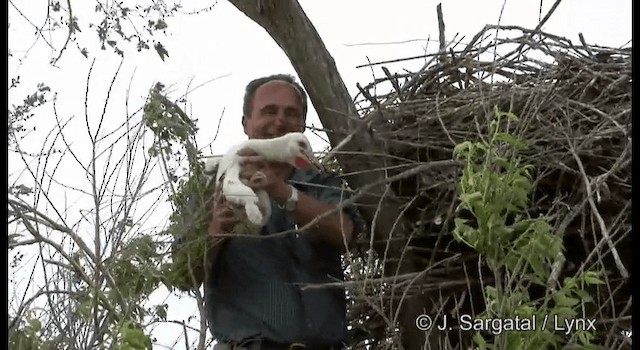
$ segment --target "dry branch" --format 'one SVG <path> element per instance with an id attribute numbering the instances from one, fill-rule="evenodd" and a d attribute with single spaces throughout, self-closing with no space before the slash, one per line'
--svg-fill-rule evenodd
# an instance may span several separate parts
<path id="1" fill-rule="evenodd" d="M 595 266 L 605 271 L 606 287 L 599 290 L 596 309 L 591 316 L 600 319 L 615 320 L 602 325 L 598 332 L 602 344 L 629 344 L 619 339 L 621 331 L 630 327 L 630 312 L 625 306 L 630 298 L 631 240 L 631 49 L 588 45 L 582 37 L 580 44 L 536 29 L 489 25 L 477 34 L 466 47 L 450 46 L 448 59 L 436 60 L 442 49 L 421 69 L 411 74 L 390 72 L 385 68 L 383 77 L 362 88 L 359 101 L 361 118 L 371 123 L 370 129 L 376 140 L 385 145 L 387 178 L 400 203 L 405 222 L 416 223 L 404 237 L 392 236 L 415 252 L 413 265 L 425 272 L 406 295 L 417 296 L 423 303 L 412 302 L 412 307 L 423 307 L 436 313 L 450 299 L 459 301 L 444 307 L 467 313 L 483 311 L 471 300 L 481 293 L 476 282 L 488 283 L 488 275 L 474 253 L 456 243 L 450 234 L 457 200 L 458 166 L 423 168 L 415 165 L 443 162 L 451 159 L 453 147 L 464 141 L 475 141 L 485 138 L 494 106 L 520 116 L 519 121 L 509 123 L 509 131 L 529 145 L 522 160 L 536 167 L 535 189 L 528 215 L 553 215 L 556 232 L 565 242 L 564 262 L 555 265 L 548 285 L 550 289 L 563 279 Z M 353 308 L 357 311 L 354 323 L 367 330 L 369 335 L 390 336 L 367 306 L 374 302 L 387 308 L 392 305 L 394 284 L 391 280 L 380 290 L 362 292 Z M 363 252 L 355 255 L 366 261 L 372 240 L 364 236 L 361 241 Z M 431 269 L 432 264 L 441 264 L 446 259 L 447 272 L 443 278 L 440 269 Z M 359 273 L 353 276 L 371 281 L 371 275 Z M 389 252 L 389 257 L 399 257 L 402 251 Z M 406 166 L 414 166 L 414 172 L 405 172 Z"/>

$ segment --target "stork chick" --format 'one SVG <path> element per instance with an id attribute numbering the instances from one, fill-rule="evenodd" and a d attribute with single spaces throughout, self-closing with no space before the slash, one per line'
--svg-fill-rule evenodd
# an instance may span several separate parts
<path id="1" fill-rule="evenodd" d="M 208 162 L 205 168 L 210 170 L 218 162 L 218 170 L 215 178 L 216 188 L 220 188 L 225 199 L 230 202 L 243 207 L 250 223 L 261 227 L 265 225 L 271 214 L 271 206 L 268 194 L 262 190 L 254 191 L 240 180 L 240 162 L 243 157 L 238 154 L 239 151 L 248 148 L 252 150 L 266 161 L 285 162 L 302 169 L 315 165 L 316 161 L 311 152 L 311 148 L 307 139 L 303 134 L 299 133 L 289 133 L 283 136 L 271 139 L 250 139 L 234 147 L 222 157 L 220 161 L 215 160 Z M 254 181 L 266 175 L 258 171 L 250 181 Z"/>

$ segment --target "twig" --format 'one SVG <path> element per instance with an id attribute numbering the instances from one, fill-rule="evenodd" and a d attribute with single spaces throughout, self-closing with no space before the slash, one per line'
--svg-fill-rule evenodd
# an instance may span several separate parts
<path id="1" fill-rule="evenodd" d="M 56 223 L 49 217 L 23 202 L 9 197 L 8 202 L 13 209 L 12 214 L 15 215 L 28 222 L 32 221 L 50 228 L 70 235 L 74 241 L 89 258 L 91 262 L 96 263 L 96 257 L 83 240 L 73 231 L 67 227 Z M 35 239 L 42 237 L 34 227 L 34 231 L 39 236 Z M 25 212 L 30 212 L 34 215 L 27 215 Z"/>
<path id="2" fill-rule="evenodd" d="M 111 306 L 110 302 L 93 282 L 90 277 L 85 274 L 83 268 L 68 254 L 65 251 L 59 244 L 49 239 L 42 236 L 35 227 L 32 226 L 30 221 L 16 205 L 10 202 L 10 204 L 22 220 L 25 225 L 25 228 L 37 239 L 51 246 L 67 260 L 71 263 L 74 271 L 78 274 L 81 279 L 95 290 L 96 294 L 106 309 L 115 315 L 113 308 Z"/>
<path id="3" fill-rule="evenodd" d="M 185 349 L 189 349 L 190 348 L 189 344 L 187 331 L 186 324 L 184 321 L 182 321 L 183 331 L 185 343 Z"/>
<path id="4" fill-rule="evenodd" d="M 386 67 L 382 66 L 381 68 L 385 74 L 387 78 L 391 83 L 394 88 L 398 93 L 398 97 L 402 100 L 404 99 L 403 95 L 401 92 L 400 86 L 398 82 L 397 75 L 392 75 L 388 69 Z"/>
<path id="5" fill-rule="evenodd" d="M 72 34 L 75 30 L 73 26 L 74 22 L 72 13 L 72 9 L 71 5 L 70 0 L 67 0 L 67 4 L 69 15 L 69 21 L 68 25 L 69 29 L 67 35 L 67 37 L 63 46 L 59 53 L 58 57 L 53 60 L 52 60 L 51 64 L 54 66 L 58 61 L 67 47 L 69 42 L 70 42 Z"/>
<path id="6" fill-rule="evenodd" d="M 593 199 L 591 182 L 589 180 L 581 160 L 574 148 L 572 143 L 567 136 L 567 140 L 571 154 L 576 161 L 582 175 L 585 185 L 585 189 L 592 212 L 596 219 L 600 227 L 601 233 L 611 252 L 616 265 L 620 273 L 623 278 L 629 278 L 629 274 L 620 259 L 618 252 L 610 238 L 608 230 L 604 221 Z M 600 185 L 601 180 L 599 177 L 595 182 L 596 188 Z M 622 157 L 622 159 L 626 151 L 626 147 Z"/>
<path id="7" fill-rule="evenodd" d="M 17 312 L 15 317 L 11 320 L 10 319 L 8 330 L 9 335 L 9 339 L 11 339 L 11 335 L 15 329 L 18 325 L 18 321 L 22 318 L 23 313 L 28 309 L 29 305 L 35 301 L 38 297 L 54 294 L 72 294 L 74 293 L 66 290 L 39 290 L 27 300 L 21 304 Z"/>
<path id="8" fill-rule="evenodd" d="M 440 2 L 436 7 L 438 23 L 439 35 L 439 46 L 440 52 L 441 54 L 445 52 L 446 45 L 445 38 L 445 25 L 443 17 L 442 9 L 442 5 Z"/>

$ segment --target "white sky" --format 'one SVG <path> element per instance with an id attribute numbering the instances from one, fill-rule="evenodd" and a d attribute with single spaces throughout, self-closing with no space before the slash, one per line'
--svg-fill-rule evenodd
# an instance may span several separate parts
<path id="1" fill-rule="evenodd" d="M 188 93 L 188 113 L 199 122 L 198 144 L 202 146 L 212 141 L 220 117 L 224 111 L 219 137 L 213 144 L 213 153 L 220 154 L 236 143 L 246 138 L 240 126 L 242 99 L 245 85 L 254 78 L 275 73 L 296 74 L 286 56 L 264 30 L 226 1 L 219 1 L 213 10 L 201 15 L 179 16 L 168 21 L 167 38 L 159 37 L 169 52 L 169 57 L 162 62 L 153 49 L 139 53 L 134 50 L 125 53 L 126 58 L 114 87 L 106 116 L 107 124 L 124 121 L 126 92 L 130 83 L 130 112 L 140 108 L 152 84 L 158 80 L 173 87 L 171 97 L 176 98 L 194 87 L 218 77 L 222 77 Z M 357 93 L 356 82 L 365 85 L 383 74 L 379 66 L 372 69 L 355 67 L 364 63 L 415 56 L 437 50 L 438 27 L 436 13 L 437 1 L 413 0 L 385 1 L 363 0 L 300 0 L 302 7 L 313 23 L 333 57 L 347 87 L 353 96 Z M 42 81 L 58 93 L 57 113 L 64 119 L 75 116 L 69 126 L 77 151 L 82 154 L 84 144 L 88 142 L 84 120 L 84 97 L 91 60 L 85 59 L 72 44 L 68 47 L 57 68 L 47 65 L 53 53 L 40 39 L 24 58 L 27 49 L 33 44 L 33 28 L 9 5 L 9 48 L 13 56 L 9 58 L 9 79 L 20 76 L 21 85 L 10 91 L 9 105 L 20 103 Z M 631 0 L 564 0 L 555 13 L 542 29 L 578 42 L 578 33 L 583 33 L 587 43 L 617 47 L 631 41 Z M 86 25 L 88 16 L 94 16 L 95 1 L 75 1 L 73 11 L 80 20 L 81 32 L 79 36 L 96 60 L 90 86 L 91 90 L 88 108 L 92 128 L 97 127 L 108 85 L 121 59 L 110 51 L 99 52 L 96 33 Z M 503 0 L 443 0 L 442 6 L 446 28 L 446 39 L 450 40 L 458 33 L 468 40 L 486 24 L 497 24 Z M 501 24 L 533 28 L 538 24 L 540 0 L 512 0 L 506 2 Z M 53 126 L 52 107 L 50 102 L 38 112 L 32 123 L 38 129 L 25 138 L 26 151 L 37 152 L 46 134 Z M 47 0 L 11 0 L 37 26 L 44 21 Z M 184 319 L 196 313 L 194 300 L 172 298 L 169 304 L 169 318 Z M 171 345 L 180 331 L 177 325 L 166 325 L 153 332 L 160 344 Z M 71 163 L 59 170 L 59 176 L 82 186 L 88 186 L 86 178 L 77 174 Z M 423 64 L 424 59 L 385 65 L 393 72 L 402 69 L 416 70 Z M 17 178 L 20 162 L 10 153 L 10 183 Z M 185 10 L 204 8 L 212 1 L 185 1 Z M 315 150 L 320 152 L 325 146 L 324 141 L 308 133 Z M 316 113 L 311 109 L 307 121 L 308 125 L 321 126 Z M 55 35 L 52 40 L 58 49 L 63 44 L 64 36 Z M 554 1 L 543 0 L 543 17 Z M 378 44 L 391 42 L 405 42 L 400 44 Z"/>

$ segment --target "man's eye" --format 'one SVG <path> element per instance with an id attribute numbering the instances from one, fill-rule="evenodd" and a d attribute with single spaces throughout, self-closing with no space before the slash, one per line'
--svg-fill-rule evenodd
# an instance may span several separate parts
<path id="1" fill-rule="evenodd" d="M 265 109 L 264 111 L 263 109 L 263 114 L 266 115 L 275 115 L 277 113 L 275 109 Z"/>

